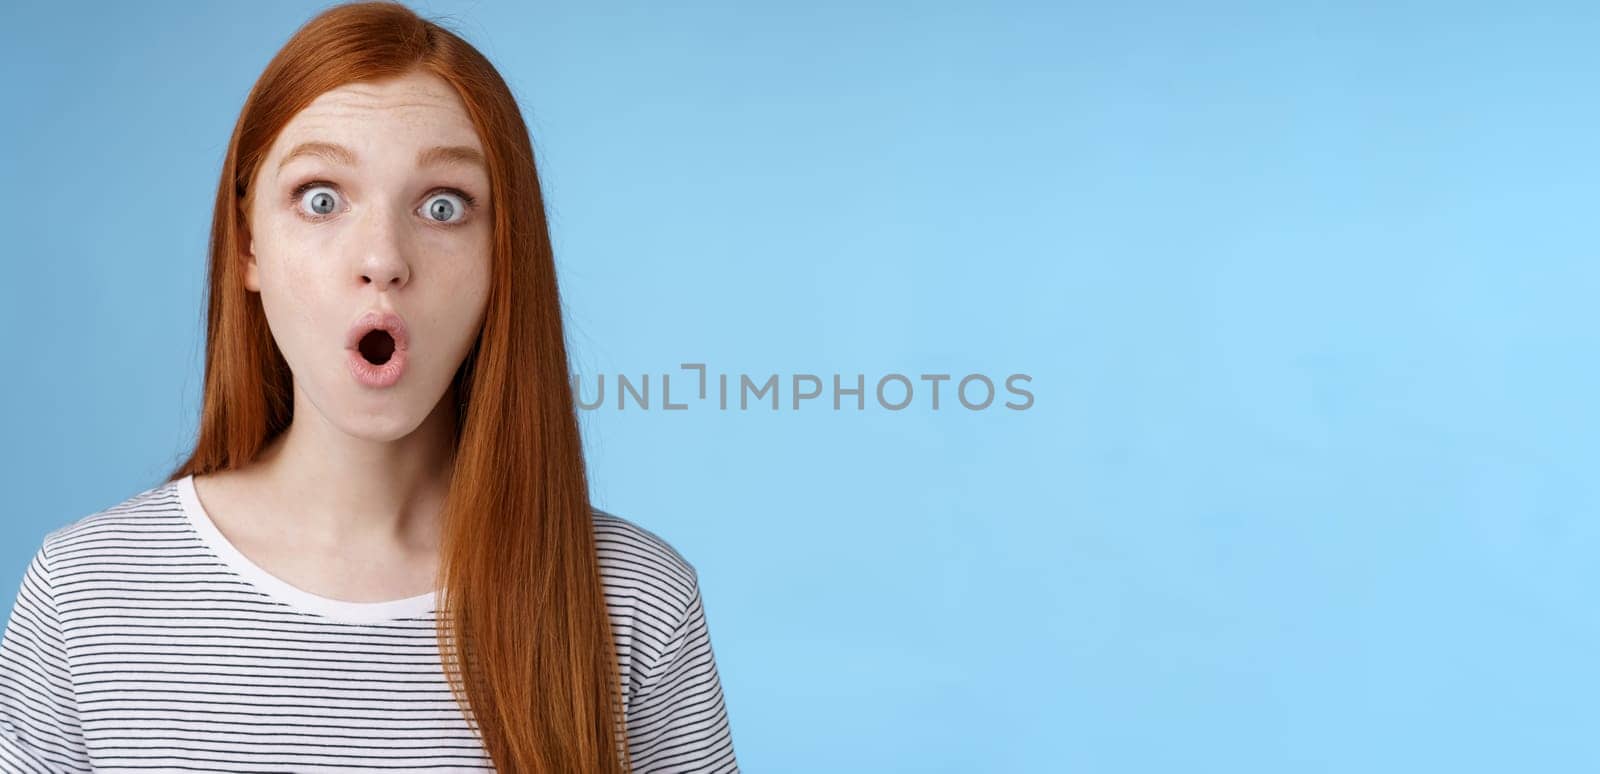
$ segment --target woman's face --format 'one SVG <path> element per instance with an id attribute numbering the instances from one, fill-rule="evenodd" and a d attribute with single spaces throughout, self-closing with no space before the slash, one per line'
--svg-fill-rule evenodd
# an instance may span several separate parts
<path id="1" fill-rule="evenodd" d="M 259 170 L 248 218 L 249 253 L 244 284 L 260 295 L 272 335 L 294 375 L 297 398 L 311 401 L 328 421 L 354 436 L 389 441 L 409 434 L 437 407 L 480 330 L 489 289 L 491 229 L 489 180 L 478 136 L 453 88 L 433 75 L 415 73 L 384 82 L 352 84 L 324 93 L 294 117 L 279 134 Z M 364 313 L 375 310 L 399 314 L 410 337 L 400 378 L 384 387 L 359 380 L 349 361 L 347 333 Z"/>

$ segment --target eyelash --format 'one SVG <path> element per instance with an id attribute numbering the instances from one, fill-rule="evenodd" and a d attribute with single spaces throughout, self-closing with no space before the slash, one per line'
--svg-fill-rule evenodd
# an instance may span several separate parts
<path id="1" fill-rule="evenodd" d="M 288 198 L 289 206 L 302 218 L 314 222 L 329 218 L 332 215 L 309 215 L 299 209 L 299 203 L 305 192 L 316 187 L 328 187 L 337 189 L 339 187 L 329 181 L 317 179 L 302 183 L 293 189 Z M 476 210 L 476 198 L 462 190 L 450 187 L 441 187 L 430 192 L 429 196 L 439 193 L 449 193 L 455 195 L 463 201 L 469 214 Z M 444 228 L 458 227 L 466 224 L 468 220 L 464 219 L 456 223 L 445 223 L 435 222 L 431 225 Z"/>

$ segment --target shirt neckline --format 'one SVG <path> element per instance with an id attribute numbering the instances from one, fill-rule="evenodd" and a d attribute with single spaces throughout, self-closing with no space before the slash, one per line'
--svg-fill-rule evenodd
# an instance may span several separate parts
<path id="1" fill-rule="evenodd" d="M 209 548 L 234 572 L 269 596 L 297 610 L 348 623 L 375 623 L 421 616 L 435 611 L 436 592 L 432 591 L 412 597 L 378 602 L 358 602 L 339 600 L 318 595 L 295 586 L 271 574 L 254 562 L 227 539 L 215 524 L 200 502 L 191 473 L 178 480 L 176 486 L 182 510 L 189 524 Z"/>

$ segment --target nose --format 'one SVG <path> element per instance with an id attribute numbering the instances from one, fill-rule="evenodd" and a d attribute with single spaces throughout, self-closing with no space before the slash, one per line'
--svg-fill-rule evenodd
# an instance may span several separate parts
<path id="1" fill-rule="evenodd" d="M 405 251 L 402 230 L 395 222 L 393 215 L 379 207 L 370 209 L 363 215 L 361 227 L 352 235 L 356 241 L 354 247 L 357 257 L 357 271 L 361 285 L 376 285 L 379 291 L 398 290 L 409 281 L 409 261 Z"/>

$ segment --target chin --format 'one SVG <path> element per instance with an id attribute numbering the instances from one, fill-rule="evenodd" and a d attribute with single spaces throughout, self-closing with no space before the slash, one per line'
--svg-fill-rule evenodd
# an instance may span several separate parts
<path id="1" fill-rule="evenodd" d="M 410 435 L 422 424 L 427 415 L 427 406 L 412 406 L 396 401 L 386 401 L 380 406 L 355 410 L 340 417 L 330 418 L 333 424 L 350 436 L 370 441 L 395 441 Z"/>

